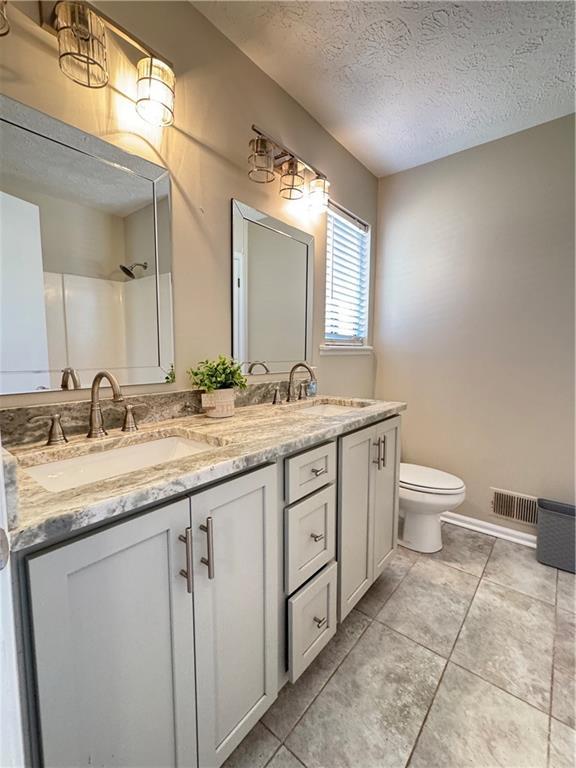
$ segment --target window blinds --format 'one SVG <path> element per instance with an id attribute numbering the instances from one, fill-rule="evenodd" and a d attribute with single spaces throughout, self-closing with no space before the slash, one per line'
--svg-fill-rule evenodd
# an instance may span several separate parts
<path id="1" fill-rule="evenodd" d="M 326 344 L 351 345 L 363 345 L 367 343 L 368 325 L 368 308 L 370 233 L 369 226 L 331 203 L 327 215 L 326 296 L 325 337 Z"/>

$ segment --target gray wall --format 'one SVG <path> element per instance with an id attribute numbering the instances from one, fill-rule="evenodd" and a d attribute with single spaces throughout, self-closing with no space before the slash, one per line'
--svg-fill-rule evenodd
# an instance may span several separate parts
<path id="1" fill-rule="evenodd" d="M 466 481 L 468 497 L 459 512 L 490 520 L 490 486 L 567 501 L 574 500 L 574 120 L 573 115 L 381 180 L 379 192 L 379 235 L 376 284 L 375 337 L 377 352 L 376 396 L 408 401 L 403 433 L 403 460 L 438 467 L 458 475 Z"/>

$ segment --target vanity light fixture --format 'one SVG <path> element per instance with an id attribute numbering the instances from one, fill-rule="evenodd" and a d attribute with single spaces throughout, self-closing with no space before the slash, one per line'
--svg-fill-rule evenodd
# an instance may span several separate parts
<path id="1" fill-rule="evenodd" d="M 174 122 L 174 100 L 175 78 L 173 70 L 163 61 L 152 56 L 141 59 L 138 63 L 137 98 L 136 109 L 139 115 L 147 122 L 155 126 L 167 127 Z"/>
<path id="2" fill-rule="evenodd" d="M 308 188 L 308 201 L 310 206 L 315 212 L 322 213 L 327 211 L 329 199 L 329 191 L 330 183 L 326 177 L 317 175 L 310 180 Z"/>
<path id="3" fill-rule="evenodd" d="M 41 26 L 57 35 L 59 48 L 59 61 L 62 72 L 76 82 L 91 88 L 101 88 L 107 84 L 109 78 L 107 62 L 106 34 L 109 30 L 144 54 L 137 67 L 137 90 L 136 111 L 142 119 L 155 126 L 168 126 L 174 124 L 175 75 L 172 64 L 101 11 L 93 7 L 90 3 L 79 0 L 60 0 L 55 6 L 51 15 L 44 8 L 47 3 L 39 2 Z"/>
<path id="4" fill-rule="evenodd" d="M 260 183 L 267 183 L 273 181 L 276 172 L 280 178 L 280 187 L 279 192 L 282 197 L 289 200 L 301 200 L 305 194 L 309 197 L 310 208 L 319 213 L 325 212 L 328 204 L 330 183 L 323 173 L 290 150 L 280 142 L 253 125 L 252 129 L 257 136 L 250 141 L 249 169 L 248 174 L 251 180 Z"/>
<path id="5" fill-rule="evenodd" d="M 9 21 L 7 15 L 7 0 L 0 0 L 0 37 L 4 36 L 8 34 L 10 30 L 10 26 Z"/>
<path id="6" fill-rule="evenodd" d="M 304 167 L 294 156 L 284 162 L 281 167 L 280 186 L 280 196 L 289 200 L 297 200 L 302 198 L 304 194 L 305 177 L 304 176 Z"/>
<path id="7" fill-rule="evenodd" d="M 250 179 L 257 183 L 268 183 L 273 181 L 275 176 L 274 171 L 274 145 L 265 137 L 259 136 L 250 141 L 250 154 L 248 158 L 250 169 L 248 173 Z"/>
<path id="8" fill-rule="evenodd" d="M 75 82 L 89 88 L 102 88 L 108 83 L 109 75 L 108 69 L 105 24 L 85 3 L 65 1 L 57 2 L 55 9 L 55 24 L 58 43 L 60 69 L 64 74 Z"/>

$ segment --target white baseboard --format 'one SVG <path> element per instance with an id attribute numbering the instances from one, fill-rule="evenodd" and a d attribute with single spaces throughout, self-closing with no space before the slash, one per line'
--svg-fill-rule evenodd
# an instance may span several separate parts
<path id="1" fill-rule="evenodd" d="M 446 512 L 441 515 L 442 521 L 482 533 L 506 540 L 532 548 L 536 549 L 536 536 L 532 534 L 510 528 L 494 523 L 463 515 L 453 512 Z"/>

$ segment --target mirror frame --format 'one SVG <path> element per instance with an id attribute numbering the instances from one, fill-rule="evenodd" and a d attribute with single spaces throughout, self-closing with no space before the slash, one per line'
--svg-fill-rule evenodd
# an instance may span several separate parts
<path id="1" fill-rule="evenodd" d="M 165 352 L 162 348 L 160 283 L 159 278 L 159 257 L 157 194 L 158 186 L 166 184 L 168 191 L 168 208 L 170 220 L 170 253 L 171 275 L 173 266 L 172 235 L 172 191 L 171 178 L 168 169 L 131 153 L 95 136 L 52 117 L 0 93 L 0 121 L 29 132 L 49 141 L 55 142 L 83 155 L 113 166 L 122 171 L 143 178 L 152 184 L 152 201 L 154 205 L 154 236 L 156 291 L 156 318 L 158 333 L 156 344 L 158 360 L 158 366 L 133 366 L 122 369 L 111 369 L 116 373 L 121 370 L 142 370 L 144 380 L 128 384 L 120 382 L 121 386 L 130 386 L 165 383 L 165 378 L 170 372 L 170 365 L 174 364 L 174 360 L 164 360 Z M 173 348 L 175 343 L 174 332 L 174 310 L 173 301 L 170 310 L 170 329 Z M 27 392 L 7 393 L 0 394 L 36 394 L 40 391 L 49 392 L 65 391 L 57 388 L 42 390 L 31 390 Z M 83 383 L 79 390 L 90 389 L 91 383 Z M 157 376 L 157 380 L 145 379 L 148 370 L 151 377 Z M 49 368 L 47 372 L 54 373 L 54 369 Z M 173 297 L 173 284 L 170 292 Z"/>
<path id="2" fill-rule="evenodd" d="M 314 236 L 288 224 L 262 211 L 256 209 L 232 197 L 231 204 L 231 275 L 230 279 L 231 293 L 231 340 L 232 356 L 234 360 L 238 360 L 238 352 L 234 344 L 234 319 L 237 311 L 236 300 L 236 294 L 234 290 L 234 253 L 238 251 L 245 252 L 244 226 L 240 238 L 235 236 L 235 229 L 234 225 L 235 217 L 240 217 L 244 220 L 257 224 L 277 233 L 295 240 L 305 245 L 307 249 L 306 260 L 306 306 L 305 329 L 305 356 L 304 361 L 312 366 L 313 336 L 314 256 Z M 249 375 L 270 375 L 288 373 L 288 370 L 272 371 L 268 374 L 259 370 Z M 253 361 L 240 361 L 243 365 Z M 269 363 L 275 361 L 263 361 Z M 292 364 L 299 362 L 295 360 Z"/>

